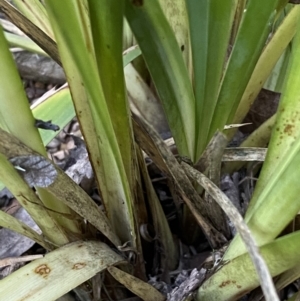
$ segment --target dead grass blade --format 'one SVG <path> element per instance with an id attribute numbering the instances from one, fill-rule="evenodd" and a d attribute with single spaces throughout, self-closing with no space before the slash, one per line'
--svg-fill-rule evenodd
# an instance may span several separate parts
<path id="1" fill-rule="evenodd" d="M 198 223 L 202 229 L 213 249 L 221 247 L 228 240 L 213 226 L 205 215 L 206 213 L 204 201 L 201 198 L 197 193 L 175 157 L 167 147 L 159 136 L 149 124 L 135 116 L 134 115 L 133 125 L 136 141 L 140 146 L 149 156 L 158 167 L 170 178 L 174 185 L 176 190 L 190 209 Z"/>
<path id="2" fill-rule="evenodd" d="M 267 148 L 251 147 L 238 147 L 236 148 L 226 148 L 223 155 L 222 160 L 223 162 L 230 161 L 264 161 L 266 156 L 267 150 Z"/>
<path id="3" fill-rule="evenodd" d="M 181 165 L 190 178 L 197 181 L 197 183 L 203 187 L 219 204 L 230 219 L 236 228 L 244 242 L 248 250 L 250 256 L 255 267 L 260 280 L 260 283 L 266 299 L 268 301 L 279 301 L 273 281 L 265 262 L 260 254 L 259 249 L 254 240 L 248 227 L 244 221 L 242 217 L 236 208 L 224 193 L 213 183 L 205 176 L 187 164 L 182 161 Z"/>
<path id="4" fill-rule="evenodd" d="M 204 151 L 201 157 L 197 163 L 194 168 L 198 170 L 204 174 L 214 183 L 218 186 L 220 186 L 221 170 L 222 162 L 222 158 L 224 150 L 228 143 L 227 137 L 221 132 L 217 131 Z M 226 216 L 222 209 L 215 201 L 210 195 L 205 192 L 204 197 L 205 202 L 206 206 L 207 214 L 210 218 L 210 220 L 214 221 L 214 225 L 218 230 L 222 229 L 222 233 L 228 238 L 231 236 L 229 227 Z M 198 185 L 197 191 L 202 193 L 202 187 Z"/>
<path id="5" fill-rule="evenodd" d="M 149 284 L 129 274 L 124 272 L 116 267 L 111 266 L 107 268 L 107 269 L 112 276 L 119 282 L 125 286 L 125 287 L 145 301 L 154 301 L 152 300 L 160 301 L 164 301 L 166 297 L 159 292 L 153 287 Z"/>
<path id="6" fill-rule="evenodd" d="M 119 239 L 113 231 L 105 215 L 88 195 L 59 168 L 55 167 L 57 174 L 55 181 L 49 186 L 46 189 L 56 197 L 89 222 L 105 235 L 107 238 L 117 246 L 121 245 Z M 0 153 L 2 153 L 8 158 L 13 158 L 18 156 L 37 155 L 34 151 L 27 147 L 16 138 L 1 129 L 0 130 L 0 141 L 2 142 L 0 145 Z M 54 164 L 49 160 L 47 161 L 51 164 Z M 68 218 L 67 215 L 63 217 Z M 74 217 L 68 217 L 73 219 Z"/>
<path id="7" fill-rule="evenodd" d="M 1 9 L 11 21 L 38 45 L 56 61 L 60 66 L 61 63 L 57 47 L 55 42 L 49 37 L 39 28 L 31 22 L 24 16 L 13 6 L 5 0 L 0 0 L 0 5 Z"/>

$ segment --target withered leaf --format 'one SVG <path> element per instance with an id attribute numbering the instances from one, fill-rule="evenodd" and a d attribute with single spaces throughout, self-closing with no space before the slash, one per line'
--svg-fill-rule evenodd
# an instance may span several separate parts
<path id="1" fill-rule="evenodd" d="M 42 156 L 36 155 L 26 155 L 24 156 L 19 156 L 12 158 L 9 160 L 18 170 L 21 175 L 24 179 L 30 186 L 43 187 L 47 187 L 51 185 L 54 181 L 57 176 L 57 171 L 52 163 Z"/>

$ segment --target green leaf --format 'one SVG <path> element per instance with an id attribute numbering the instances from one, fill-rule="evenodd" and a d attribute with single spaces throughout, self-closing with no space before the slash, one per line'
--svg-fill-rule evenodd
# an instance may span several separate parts
<path id="1" fill-rule="evenodd" d="M 32 107 L 32 112 L 35 118 L 46 121 L 51 120 L 53 124 L 58 125 L 61 131 L 74 117 L 75 113 L 73 105 L 72 100 L 68 86 L 64 85 L 64 86 L 60 88 L 48 96 L 47 94 L 43 96 L 43 100 L 39 105 Z M 40 134 L 44 145 L 46 145 L 59 133 L 52 131 L 39 129 Z"/>
<path id="2" fill-rule="evenodd" d="M 21 36 L 7 32 L 4 32 L 5 36 L 10 46 L 16 47 L 20 47 L 26 50 L 36 53 L 46 56 L 48 56 L 49 55 L 45 52 L 30 39 L 27 37 Z"/>
<path id="3" fill-rule="evenodd" d="M 180 49 L 173 32 L 163 13 L 157 0 L 148 0 L 134 2 L 127 0 L 125 8 L 125 15 L 142 51 L 145 60 L 164 108 L 165 113 L 178 148 L 180 154 L 195 160 L 195 101 L 186 66 L 185 66 Z"/>
<path id="4" fill-rule="evenodd" d="M 132 185 L 131 181 L 135 178 L 132 166 L 132 155 L 133 143 L 131 126 L 130 111 L 128 105 L 123 71 L 122 50 L 123 19 L 124 3 L 117 0 L 102 0 L 101 5 L 98 0 L 88 0 L 93 39 L 98 70 L 104 94 L 116 137 L 121 153 L 123 163 L 130 185 Z"/>
<path id="5" fill-rule="evenodd" d="M 0 62 L 1 66 L 0 79 L 0 127 L 13 134 L 23 142 L 45 156 L 46 152 L 40 138 L 38 131 L 34 126 L 34 121 L 24 89 L 14 61 L 8 47 L 7 41 L 4 36 L 2 28 L 0 28 L 0 47 L 1 53 Z M 8 87 L 14 87 L 13 89 Z"/>
<path id="6" fill-rule="evenodd" d="M 295 156 L 295 161 L 297 156 L 293 151 L 298 144 L 300 132 L 300 120 L 299 116 L 300 112 L 300 93 L 299 91 L 300 79 L 300 25 L 298 22 L 297 32 L 292 44 L 292 50 L 287 72 L 287 76 L 284 85 L 277 113 L 276 122 L 273 128 L 272 135 L 269 144 L 267 156 L 252 198 L 247 214 L 247 219 L 252 215 L 254 208 L 260 205 L 258 198 L 261 200 L 260 196 L 265 189 L 265 186 L 276 179 L 276 174 L 287 166 L 292 160 L 292 156 Z M 294 190 L 297 187 L 293 187 Z"/>
<path id="7" fill-rule="evenodd" d="M 50 25 L 49 18 L 48 18 L 46 10 L 42 2 L 37 0 L 14 0 L 14 4 L 22 13 L 29 20 L 38 27 L 46 33 L 49 37 L 53 39 L 53 32 Z"/>
<path id="8" fill-rule="evenodd" d="M 51 301 L 55 300 L 94 276 L 105 269 L 109 266 L 118 263 L 124 259 L 115 253 L 106 245 L 100 242 L 95 242 L 89 241 L 83 242 L 79 241 L 65 246 L 49 253 L 43 258 L 34 261 L 28 264 L 11 274 L 1 281 L 0 294 L 3 299 L 13 301 L 21 300 L 28 301 Z M 18 289 L 14 289 L 17 282 L 18 284 Z"/>
<path id="9" fill-rule="evenodd" d="M 256 202 L 250 209 L 251 210 L 246 216 L 246 220 L 250 230 L 259 246 L 269 242 L 279 235 L 300 209 L 300 202 L 299 198 L 300 188 L 298 184 L 300 157 L 300 142 L 296 142 L 289 150 L 289 153 L 286 157 L 285 162 L 276 167 L 276 171 L 269 179 L 264 188 L 258 196 Z M 226 260 L 237 256 L 245 252 L 244 246 L 238 234 L 231 243 L 225 256 Z"/>
<path id="10" fill-rule="evenodd" d="M 138 46 L 134 46 L 124 51 L 123 56 L 123 67 L 125 67 L 130 63 L 136 58 L 141 55 L 141 51 L 139 47 Z"/>
<path id="11" fill-rule="evenodd" d="M 295 34 L 300 15 L 300 6 L 295 6 L 288 14 L 278 28 L 264 49 L 257 63 L 241 99 L 237 110 L 234 117 L 233 123 L 241 123 L 247 114 L 251 105 L 252 105 L 260 91 L 275 65 L 282 55 L 284 51 L 293 38 Z M 225 133 L 229 139 L 232 139 L 236 131 L 232 130 Z M 286 51 L 290 52 L 288 47 Z"/>
<path id="12" fill-rule="evenodd" d="M 268 35 L 272 27 L 275 16 L 275 9 L 278 1 L 270 0 L 265 0 L 263 6 L 259 0 L 250 0 L 247 4 L 243 18 L 230 57 L 224 78 L 222 84 L 217 104 L 210 127 L 209 138 L 210 139 L 217 129 L 222 130 L 225 124 L 230 124 L 234 116 L 239 103 L 262 50 L 265 45 Z"/>
<path id="13" fill-rule="evenodd" d="M 158 1 L 167 20 L 171 27 L 180 49 L 184 62 L 188 69 L 189 77 L 192 78 L 192 61 L 190 39 L 189 27 L 188 16 L 186 6 L 186 0 L 158 0 Z"/>
<path id="14" fill-rule="evenodd" d="M 206 281 L 199 289 L 196 300 L 199 301 L 212 301 L 237 300 L 258 286 L 259 282 L 255 269 L 248 254 L 244 254 L 230 261 L 223 261 L 220 265 L 219 270 Z M 261 253 L 267 264 L 270 272 L 273 277 L 282 273 L 292 268 L 300 263 L 300 250 L 299 246 L 300 232 L 296 232 L 282 237 L 260 248 Z"/>
<path id="15" fill-rule="evenodd" d="M 272 71 L 269 77 L 265 83 L 263 87 L 265 89 L 280 93 L 282 92 L 282 87 L 284 79 L 286 74 L 288 63 L 290 57 L 291 47 L 288 47 L 279 59 Z"/>
<path id="16" fill-rule="evenodd" d="M 27 210 L 30 215 L 35 221 L 44 234 L 51 242 L 55 242 L 56 245 L 62 245 L 68 243 L 68 240 L 64 232 L 43 205 L 37 195 L 33 191 L 21 177 L 13 166 L 2 153 L 2 144 L 0 147 L 0 179 L 11 192 L 17 199 L 22 206 Z M 14 226 L 13 222 L 10 226 Z M 2 131 L 0 128 L 0 133 Z M 12 148 L 12 145 L 9 146 Z"/>
<path id="17" fill-rule="evenodd" d="M 44 238 L 35 231 L 25 224 L 11 215 L 1 210 L 0 211 L 0 226 L 9 229 L 27 237 L 31 239 L 42 246 L 47 250 L 51 249 L 50 245 L 44 240 Z"/>
<path id="18" fill-rule="evenodd" d="M 1 9 L 9 19 L 21 29 L 25 34 L 35 42 L 46 52 L 61 66 L 61 62 L 58 54 L 57 47 L 54 41 L 38 27 L 30 21 L 18 10 L 6 0 L 0 0 L 0 5 Z M 38 0 L 34 2 L 39 2 Z"/>
<path id="19" fill-rule="evenodd" d="M 231 30 L 233 18 L 238 1 L 234 0 L 218 1 L 219 0 L 208 1 L 186 0 L 189 18 L 192 52 L 193 58 L 194 84 L 196 103 L 196 116 L 197 148 L 196 152 L 198 160 L 207 145 L 211 137 L 208 137 L 210 126 L 217 103 L 219 88 L 223 72 L 224 64 L 227 55 L 227 51 Z"/>
<path id="20" fill-rule="evenodd" d="M 47 154 L 37 128 L 34 126 L 35 122 L 19 75 L 14 61 L 13 60 L 3 33 L 2 28 L 0 28 L 0 49 L 1 53 L 0 60 L 1 67 L 0 78 L 0 127 L 6 131 L 12 134 L 34 150 L 46 157 Z M 37 188 L 38 193 L 45 206 L 59 212 L 67 213 L 70 210 L 45 190 L 41 188 Z M 76 233 L 78 229 L 73 221 L 65 219 L 61 219 L 59 224 L 63 224 L 64 227 Z M 14 87 L 13 89 L 9 87 Z"/>
<path id="21" fill-rule="evenodd" d="M 300 176 L 299 163 L 300 165 L 300 141 L 299 137 L 300 133 L 300 94 L 299 92 L 300 80 L 299 72 L 300 68 L 300 23 L 298 23 L 297 31 L 294 41 L 286 79 L 277 114 L 276 122 L 273 128 L 266 159 L 253 195 L 248 208 L 245 219 L 258 244 L 262 245 L 271 241 L 278 235 L 294 217 L 300 209 L 300 202 L 299 198 L 300 188 L 298 184 L 298 180 Z M 236 236 L 229 247 L 225 256 L 226 259 L 234 257 L 246 251 L 238 235 Z"/>
<path id="22" fill-rule="evenodd" d="M 103 202 L 105 206 L 106 212 L 114 230 L 123 242 L 130 240 L 135 247 L 136 240 L 131 200 L 132 200 L 130 187 L 122 159 L 121 153 L 122 151 L 119 147 L 107 103 L 112 100 L 106 98 L 96 61 L 94 45 L 88 17 L 88 9 L 81 3 L 74 1 L 69 1 L 62 3 L 58 1 L 46 1 L 46 6 L 55 34 L 60 52 L 72 93 L 74 104 L 78 119 L 81 125 L 82 132 L 88 147 L 91 161 L 96 173 L 96 177 L 100 187 Z M 122 63 L 119 72 L 123 71 Z M 114 216 L 118 216 L 117 220 Z"/>

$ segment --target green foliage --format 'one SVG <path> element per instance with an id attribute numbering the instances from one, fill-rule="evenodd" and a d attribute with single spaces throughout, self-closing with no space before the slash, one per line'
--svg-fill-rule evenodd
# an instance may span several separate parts
<path id="1" fill-rule="evenodd" d="M 232 0 L 216 1 L 178 0 L 174 1 L 142 0 L 131 1 L 103 0 L 40 1 L 36 0 L 16 1 L 17 6 L 24 16 L 19 15 L 5 0 L 0 0 L 0 7 L 44 50 L 63 66 L 69 84 L 56 91 L 31 112 L 2 31 L 0 31 L 1 68 L 0 77 L 0 134 L 8 141 L 0 140 L 0 180 L 11 190 L 39 224 L 45 237 L 38 236 L 17 222 L 13 223 L 14 230 L 28 235 L 50 250 L 83 237 L 81 226 L 85 219 L 120 250 L 132 251 L 138 260 L 133 272 L 127 267 L 122 271 L 112 268 L 108 271 L 138 295 L 143 289 L 148 290 L 147 299 L 155 295 L 162 298 L 160 294 L 138 281 L 135 287 L 129 284 L 136 279 L 126 273 L 131 272 L 142 279 L 146 278 L 139 226 L 152 221 L 165 252 L 170 257 L 161 260 L 161 267 L 173 269 L 177 266 L 178 252 L 160 204 L 153 190 L 140 149 L 143 145 L 154 162 L 172 179 L 171 188 L 180 193 L 206 234 L 213 233 L 222 240 L 222 229 L 213 228 L 213 210 L 206 210 L 206 205 L 191 184 L 183 170 L 171 154 L 163 151 L 164 145 L 150 129 L 140 136 L 131 119 L 124 77 L 123 67 L 142 53 L 143 59 L 138 63 L 143 77 L 148 71 L 162 105 L 180 156 L 189 158 L 199 169 L 203 169 L 216 182 L 217 171 L 207 164 L 215 159 L 213 166 L 221 166 L 221 159 L 206 155 L 205 149 L 217 130 L 222 131 L 231 139 L 235 131 L 225 131 L 223 126 L 242 121 L 252 102 L 295 34 L 288 65 L 281 74 L 282 96 L 266 159 L 245 220 L 265 259 L 273 276 L 285 272 L 285 285 L 299 273 L 298 233 L 275 239 L 300 209 L 298 197 L 300 190 L 297 180 L 300 176 L 299 163 L 299 118 L 300 40 L 299 7 L 288 6 L 288 14 L 281 14 L 287 4 L 287 0 L 244 1 Z M 35 187 L 42 202 L 38 207 L 39 199 L 18 174 L 9 161 L 11 157 L 18 155 L 46 154 L 44 147 L 54 136 L 51 132 L 39 132 L 34 126 L 34 117 L 51 121 L 63 128 L 76 114 L 80 124 L 105 210 L 105 215 L 81 188 L 76 186 L 61 170 L 53 184 L 45 188 Z M 238 234 L 229 247 L 219 269 L 200 287 L 197 300 L 232 300 L 258 286 L 259 282 L 242 241 Z M 109 265 L 119 261 L 119 257 L 105 244 L 85 242 L 86 258 L 90 262 L 94 257 L 89 253 L 92 247 L 104 252 L 103 265 L 86 267 L 87 274 L 81 275 L 78 281 L 72 280 L 72 273 L 66 273 L 70 286 L 62 288 L 55 297 L 78 285 Z M 47 258 L 55 260 L 69 248 L 76 256 L 81 254 L 74 243 L 50 253 Z M 266 143 L 275 116 L 257 131 Z M 132 41 L 132 32 L 139 46 L 122 56 L 124 41 Z M 5 281 L 5 292 L 10 300 L 9 283 L 29 269 L 24 267 Z M 236 282 L 223 294 L 222 283 L 226 283 L 229 274 Z M 1 226 L 9 223 L 9 218 L 4 216 Z M 25 16 L 41 30 L 32 30 L 32 25 Z M 135 144 L 133 128 L 139 145 Z M 46 285 L 42 290 L 43 294 L 48 291 Z M 125 17 L 133 33 L 124 22 Z M 192 220 L 185 220 L 184 224 L 191 224 Z M 250 143 L 259 143 L 251 137 Z M 44 300 L 53 300 L 45 294 Z M 181 174 L 181 180 L 173 178 Z M 227 169 L 238 168 L 236 164 Z"/>
<path id="2" fill-rule="evenodd" d="M 127 0 L 125 10 L 126 17 L 131 28 L 138 42 L 151 75 L 163 105 L 166 116 L 171 129 L 179 151 L 181 155 L 190 157 L 193 161 L 195 156 L 195 117 L 194 113 L 195 107 L 195 101 L 187 69 L 185 65 L 179 48 L 173 32 L 166 18 L 156 0 L 150 0 L 143 1 L 143 5 L 139 6 L 132 2 Z"/>

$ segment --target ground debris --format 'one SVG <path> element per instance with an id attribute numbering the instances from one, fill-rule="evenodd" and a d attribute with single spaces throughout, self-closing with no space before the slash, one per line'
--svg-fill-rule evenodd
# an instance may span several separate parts
<path id="1" fill-rule="evenodd" d="M 167 301 L 182 301 L 184 300 L 191 295 L 194 294 L 195 290 L 200 286 L 205 279 L 206 274 L 207 270 L 203 268 L 199 269 L 201 270 L 193 269 L 189 277 L 180 284 L 179 287 L 175 288 L 172 292 L 168 294 L 167 299 Z"/>

